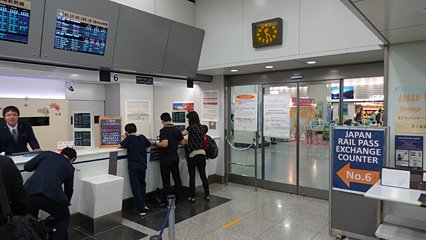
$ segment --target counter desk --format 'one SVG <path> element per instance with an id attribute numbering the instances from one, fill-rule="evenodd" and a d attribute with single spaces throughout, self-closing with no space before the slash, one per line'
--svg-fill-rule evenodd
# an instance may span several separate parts
<path id="1" fill-rule="evenodd" d="M 413 206 L 420 206 L 418 199 L 421 194 L 426 194 L 426 191 L 412 189 L 408 189 L 386 186 L 381 185 L 380 180 L 368 190 L 364 195 L 364 196 L 368 198 L 372 198 L 380 200 L 393 202 L 407 204 Z M 376 232 L 376 236 L 383 239 L 389 239 L 400 240 L 407 239 L 418 240 L 422 240 L 426 239 L 426 232 L 418 229 L 386 223 L 388 218 L 392 217 L 394 216 L 385 216 L 384 221 L 379 227 Z M 421 225 L 423 223 L 418 223 Z"/>
<path id="2" fill-rule="evenodd" d="M 74 185 L 74 192 L 71 203 L 70 210 L 71 213 L 77 213 L 81 211 L 87 201 L 82 189 L 82 180 L 85 179 L 109 174 L 123 177 L 124 180 L 123 191 L 115 194 L 122 195 L 121 199 L 127 199 L 132 197 L 129 181 L 127 163 L 127 150 L 119 148 L 108 148 L 106 149 L 77 150 L 77 158 L 73 165 L 75 166 Z M 146 193 L 151 192 L 158 188 L 162 188 L 162 182 L 160 172 L 160 165 L 159 161 L 150 161 L 150 157 L 151 151 L 155 151 L 156 147 L 151 147 L 148 151 L 148 159 L 146 177 Z M 183 146 L 180 146 L 178 151 L 180 159 L 180 173 L 183 186 L 188 186 L 189 177 L 187 167 Z M 15 156 L 11 157 L 21 172 L 25 182 L 30 177 L 32 173 L 22 171 L 24 164 L 36 155 L 34 154 L 27 154 L 29 155 Z M 216 169 L 217 159 L 208 161 L 206 169 L 208 175 L 215 174 Z M 199 177 L 196 177 L 196 186 L 202 185 Z M 220 138 L 211 136 L 217 141 Z M 173 179 L 171 183 L 173 186 Z"/>

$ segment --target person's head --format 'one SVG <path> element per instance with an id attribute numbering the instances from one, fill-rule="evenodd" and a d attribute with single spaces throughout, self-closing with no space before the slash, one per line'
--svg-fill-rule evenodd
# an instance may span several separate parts
<path id="1" fill-rule="evenodd" d="M 76 160 L 77 156 L 76 150 L 72 148 L 67 147 L 63 149 L 62 148 L 61 155 L 63 155 L 69 159 L 70 163 L 72 163 Z"/>
<path id="2" fill-rule="evenodd" d="M 171 122 L 171 117 L 169 113 L 167 112 L 165 112 L 161 114 L 160 118 L 161 120 L 163 125 L 167 123 Z"/>
<path id="3" fill-rule="evenodd" d="M 208 126 L 206 125 L 202 125 L 203 133 L 206 134 L 207 134 L 208 130 Z"/>
<path id="4" fill-rule="evenodd" d="M 196 111 L 191 111 L 193 112 L 189 112 L 186 116 L 186 117 L 189 121 L 189 125 L 191 125 L 200 124 L 200 120 L 198 115 Z"/>
<path id="5" fill-rule="evenodd" d="M 128 123 L 130 124 L 126 124 L 125 129 L 126 133 L 129 134 L 135 133 L 137 132 L 137 128 L 135 124 L 133 123 Z"/>
<path id="6" fill-rule="evenodd" d="M 377 111 L 380 113 L 382 113 L 383 109 L 381 108 Z"/>
<path id="7" fill-rule="evenodd" d="M 7 124 L 12 127 L 15 127 L 17 123 L 19 118 L 20 112 L 18 108 L 14 106 L 8 106 L 3 109 L 3 116 Z"/>

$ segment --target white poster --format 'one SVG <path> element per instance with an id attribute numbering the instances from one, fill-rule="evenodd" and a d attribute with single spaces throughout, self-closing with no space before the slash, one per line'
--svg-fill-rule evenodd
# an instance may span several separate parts
<path id="1" fill-rule="evenodd" d="M 207 90 L 202 92 L 202 121 L 218 121 L 219 119 L 219 91 L 215 90 Z"/>
<path id="2" fill-rule="evenodd" d="M 257 131 L 257 96 L 254 94 L 240 94 L 235 97 L 234 125 L 234 130 L 247 131 Z"/>
<path id="3" fill-rule="evenodd" d="M 264 95 L 264 136 L 284 139 L 290 139 L 290 105 L 291 97 L 288 95 Z"/>
<path id="4" fill-rule="evenodd" d="M 142 125 L 151 122 L 151 102 L 146 100 L 127 100 L 126 103 L 126 122 L 129 123 L 134 123 L 139 128 L 137 129 L 142 129 Z"/>

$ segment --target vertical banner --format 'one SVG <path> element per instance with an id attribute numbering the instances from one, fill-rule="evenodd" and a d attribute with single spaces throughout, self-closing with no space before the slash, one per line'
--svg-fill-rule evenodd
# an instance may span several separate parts
<path id="1" fill-rule="evenodd" d="M 380 176 L 381 170 L 384 164 L 385 152 L 385 129 L 352 128 L 344 127 L 335 127 L 333 130 L 333 185 L 333 189 L 361 194 L 365 193 L 370 187 L 380 180 Z"/>
<path id="2" fill-rule="evenodd" d="M 404 167 L 418 169 L 423 169 L 423 136 L 407 136 L 395 135 L 395 166 L 400 167 Z"/>
<path id="3" fill-rule="evenodd" d="M 290 139 L 290 105 L 291 99 L 289 95 L 280 95 L 271 94 L 267 95 L 264 95 L 264 110 L 263 114 L 264 118 L 264 136 L 284 139 Z"/>
<path id="4" fill-rule="evenodd" d="M 219 121 L 219 91 L 215 90 L 207 90 L 202 92 L 202 111 L 201 115 L 202 121 Z"/>
<path id="5" fill-rule="evenodd" d="M 255 94 L 240 94 L 235 97 L 234 125 L 234 130 L 247 131 L 257 131 L 257 104 L 258 106 L 257 97 Z"/>
<path id="6" fill-rule="evenodd" d="M 397 100 L 395 108 L 395 133 L 426 133 L 426 87 L 412 87 L 410 88 L 397 88 L 396 91 L 395 96 Z"/>

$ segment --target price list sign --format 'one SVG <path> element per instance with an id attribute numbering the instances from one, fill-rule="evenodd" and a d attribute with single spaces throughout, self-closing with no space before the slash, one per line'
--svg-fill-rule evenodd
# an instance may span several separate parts
<path id="1" fill-rule="evenodd" d="M 121 136 L 121 119 L 120 117 L 114 118 L 110 118 L 104 117 L 106 118 L 100 118 L 99 123 L 100 145 L 99 143 L 100 148 L 113 148 L 118 147 L 120 146 Z"/>

